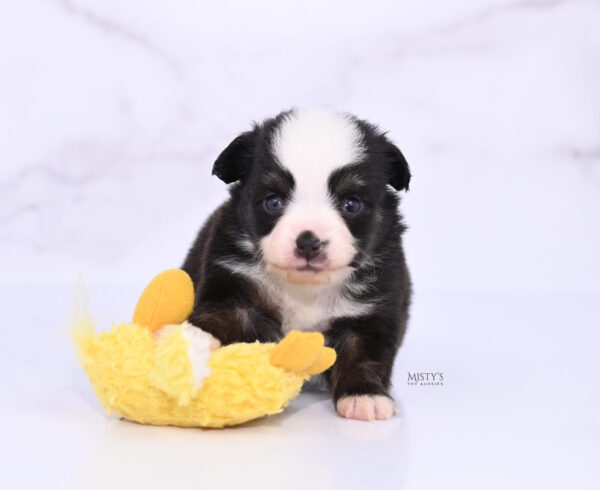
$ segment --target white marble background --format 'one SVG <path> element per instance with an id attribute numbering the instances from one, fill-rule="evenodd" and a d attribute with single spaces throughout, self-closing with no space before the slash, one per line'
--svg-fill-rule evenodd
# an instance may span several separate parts
<path id="1" fill-rule="evenodd" d="M 355 488 L 367 481 L 376 489 L 527 489 L 600 488 L 600 387 L 597 382 L 600 309 L 600 2 L 596 0 L 267 1 L 18 0 L 0 3 L 0 294 L 3 318 L 0 340 L 0 461 L 0 486 L 11 488 L 282 488 Z M 416 290 L 408 334 L 395 364 L 393 393 L 403 412 L 391 421 L 367 424 L 337 418 L 328 396 L 302 394 L 284 414 L 230 432 L 141 427 L 106 416 L 76 360 L 67 333 L 75 284 L 81 277 L 89 292 L 92 315 L 100 328 L 130 317 L 141 288 L 157 271 L 179 265 L 204 218 L 226 195 L 225 185 L 209 175 L 213 160 L 229 141 L 252 122 L 294 105 L 320 106 L 352 112 L 379 123 L 399 145 L 411 163 L 414 177 L 403 203 L 407 223 L 406 248 Z M 445 386 L 437 388 L 407 386 L 406 372 L 445 372 Z"/>
<path id="2" fill-rule="evenodd" d="M 143 285 L 157 270 L 179 265 L 203 218 L 226 196 L 225 185 L 210 175 L 211 164 L 221 149 L 252 122 L 292 106 L 320 106 L 350 111 L 381 124 L 404 151 L 415 176 L 403 206 L 408 224 L 407 249 L 417 291 L 600 291 L 600 2 L 589 0 L 477 0 L 413 2 L 233 1 L 215 3 L 188 1 L 155 2 L 104 0 L 21 1 L 3 4 L 0 22 L 0 272 L 2 282 L 72 283 L 76 281 Z"/>

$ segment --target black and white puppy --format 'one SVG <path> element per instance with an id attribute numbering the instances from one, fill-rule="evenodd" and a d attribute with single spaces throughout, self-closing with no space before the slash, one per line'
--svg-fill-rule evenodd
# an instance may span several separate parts
<path id="1" fill-rule="evenodd" d="M 334 347 L 338 355 L 337 362 L 325 375 L 339 414 L 345 417 L 364 420 L 387 419 L 393 415 L 395 406 L 389 392 L 393 362 L 405 332 L 411 293 L 411 286 L 401 242 L 404 227 L 397 209 L 399 201 L 396 191 L 408 189 L 410 178 L 409 167 L 400 150 L 374 126 L 353 116 L 318 110 L 298 110 L 294 109 L 267 120 L 237 137 L 214 162 L 213 173 L 230 186 L 230 199 L 215 211 L 202 228 L 183 265 L 195 284 L 196 300 L 190 322 L 210 333 L 222 343 L 262 341 L 276 341 L 292 329 L 323 332 L 327 345 Z"/>

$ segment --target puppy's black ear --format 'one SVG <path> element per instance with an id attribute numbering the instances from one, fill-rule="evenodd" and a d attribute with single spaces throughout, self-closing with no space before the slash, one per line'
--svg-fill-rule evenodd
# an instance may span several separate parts
<path id="1" fill-rule="evenodd" d="M 401 151 L 392 143 L 386 138 L 386 143 L 385 154 L 388 162 L 389 176 L 388 182 L 395 190 L 408 190 L 411 177 L 410 169 L 406 160 Z"/>
<path id="2" fill-rule="evenodd" d="M 252 162 L 252 154 L 255 138 L 255 131 L 248 131 L 235 138 L 218 157 L 213 165 L 212 174 L 216 176 L 227 184 L 240 180 L 249 172 Z"/>

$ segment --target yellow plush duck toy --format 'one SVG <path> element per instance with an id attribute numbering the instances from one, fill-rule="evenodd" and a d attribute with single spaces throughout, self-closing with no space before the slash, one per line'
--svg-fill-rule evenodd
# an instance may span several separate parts
<path id="1" fill-rule="evenodd" d="M 217 348 L 213 337 L 185 321 L 193 309 L 194 291 L 192 281 L 183 270 L 173 269 L 159 274 L 146 288 L 137 304 L 132 323 L 124 323 L 97 335 L 89 318 L 82 314 L 77 318 L 73 336 L 79 359 L 98 397 L 109 412 L 113 411 L 130 420 L 145 424 L 216 428 L 239 424 L 266 415 L 278 413 L 299 393 L 305 380 L 328 369 L 335 361 L 335 350 L 324 346 L 324 337 L 319 333 L 290 332 L 280 343 L 239 343 Z"/>

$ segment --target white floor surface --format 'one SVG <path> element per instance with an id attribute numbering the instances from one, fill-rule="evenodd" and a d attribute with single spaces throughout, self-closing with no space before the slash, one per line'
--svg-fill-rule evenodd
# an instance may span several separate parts
<path id="1" fill-rule="evenodd" d="M 593 295 L 511 295 L 425 294 L 416 296 L 410 331 L 396 363 L 394 392 L 402 413 L 389 422 L 358 422 L 338 418 L 327 395 L 303 392 L 283 414 L 226 430 L 204 430 L 141 426 L 106 415 L 76 361 L 68 335 L 71 289 L 55 286 L 9 286 L 1 291 L 15 315 L 7 319 L 1 344 L 0 370 L 5 393 L 2 405 L 2 478 L 9 488 L 275 488 L 333 489 L 338 488 L 456 488 L 465 489 L 600 488 L 600 395 L 596 357 L 600 333 L 590 338 L 589 332 L 600 325 L 599 298 Z M 117 320 L 129 319 L 128 307 L 138 292 L 107 286 L 90 291 L 92 310 L 121 316 Z M 444 372 L 444 386 L 408 386 L 407 372 Z M 31 335 L 33 323 L 47 322 L 48 328 Z M 28 297 L 46 298 L 32 309 Z M 100 328 L 110 326 L 110 321 L 98 318 Z"/>

